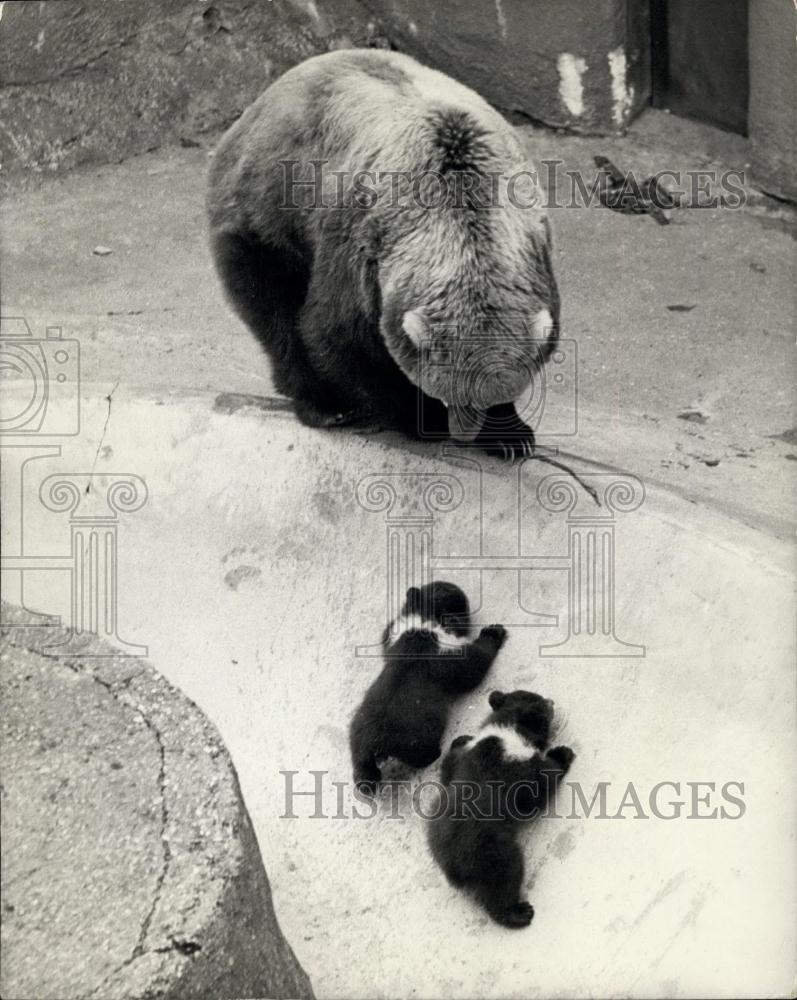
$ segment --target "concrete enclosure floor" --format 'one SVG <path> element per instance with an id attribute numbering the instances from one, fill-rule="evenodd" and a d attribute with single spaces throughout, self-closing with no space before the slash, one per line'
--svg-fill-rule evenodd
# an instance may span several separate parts
<path id="1" fill-rule="evenodd" d="M 381 435 L 371 438 L 302 429 L 280 405 L 249 405 L 246 396 L 271 397 L 267 364 L 222 299 L 206 250 L 202 204 L 207 151 L 191 149 L 156 154 L 48 183 L 9 200 L 3 210 L 4 316 L 25 317 L 35 338 L 54 325 L 81 342 L 80 433 L 3 450 L 4 550 L 43 558 L 69 553 L 69 518 L 40 504 L 39 485 L 52 473 L 136 474 L 147 482 L 145 507 L 119 518 L 118 631 L 121 640 L 146 645 L 151 661 L 209 715 L 228 744 L 263 853 L 281 926 L 320 997 L 621 996 L 785 996 L 794 974 L 794 608 L 791 548 L 795 467 L 793 376 L 793 221 L 788 210 L 755 197 L 744 210 L 675 211 L 670 227 L 601 209 L 555 210 L 564 335 L 576 343 L 578 434 L 549 440 L 599 488 L 621 480 L 636 500 L 603 505 L 595 532 L 614 546 L 613 631 L 631 655 L 565 657 L 554 647 L 574 631 L 565 557 L 597 516 L 577 490 L 575 510 L 545 508 L 543 479 L 559 472 L 538 461 L 515 468 Z M 346 724 L 379 661 L 355 650 L 377 642 L 387 610 L 386 531 L 401 532 L 420 513 L 425 483 L 448 484 L 432 499 L 434 560 L 472 596 L 479 622 L 504 621 L 511 635 L 484 688 L 458 705 L 446 740 L 479 725 L 489 688 L 529 687 L 554 698 L 562 714 L 562 739 L 579 753 L 570 776 L 589 800 L 604 781 L 610 821 L 570 816 L 574 790 L 564 789 L 561 818 L 542 819 L 524 837 L 529 897 L 538 911 L 531 929 L 513 934 L 493 926 L 434 869 L 408 790 L 381 801 L 374 819 L 354 819 L 349 777 Z M 742 154 L 718 134 L 648 116 L 624 140 L 562 138 L 527 130 L 530 149 L 586 171 L 595 152 L 640 172 L 731 164 Z M 4 597 L 33 609 L 69 618 L 69 573 L 4 574 Z M 286 818 L 286 770 L 300 792 L 320 784 L 322 818 L 312 818 L 315 797 L 293 798 L 294 819 Z M 362 480 L 389 481 L 398 499 L 388 510 Z M 553 556 L 558 568 L 537 572 L 517 559 Z M 650 792 L 660 782 L 659 809 L 670 821 L 652 815 Z M 625 795 L 632 781 L 647 819 Z"/>

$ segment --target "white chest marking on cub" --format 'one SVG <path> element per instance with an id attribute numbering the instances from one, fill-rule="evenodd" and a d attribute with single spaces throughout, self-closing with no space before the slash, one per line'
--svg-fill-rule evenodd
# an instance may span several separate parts
<path id="1" fill-rule="evenodd" d="M 484 739 L 495 736 L 502 740 L 504 755 L 507 759 L 516 760 L 529 760 L 540 751 L 529 742 L 511 726 L 504 726 L 496 724 L 489 724 L 482 727 L 479 731 L 478 743 Z"/>
<path id="2" fill-rule="evenodd" d="M 426 631 L 433 635 L 443 653 L 450 652 L 470 643 L 470 639 L 465 636 L 458 636 L 443 629 L 436 621 L 424 619 L 418 614 L 403 616 L 396 620 L 397 634 L 414 630 Z"/>

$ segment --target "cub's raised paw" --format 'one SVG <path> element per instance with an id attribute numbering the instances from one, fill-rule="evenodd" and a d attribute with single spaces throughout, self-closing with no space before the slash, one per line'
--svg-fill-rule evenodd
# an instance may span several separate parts
<path id="1" fill-rule="evenodd" d="M 502 647 L 506 640 L 508 634 L 506 629 L 501 624 L 491 624 L 481 630 L 480 636 L 491 640 L 495 642 L 499 649 Z"/>
<path id="2" fill-rule="evenodd" d="M 529 926 L 534 916 L 534 908 L 528 901 L 522 901 L 515 904 L 506 911 L 502 923 L 511 928 L 521 928 Z"/>
<path id="3" fill-rule="evenodd" d="M 547 754 L 547 758 L 552 760 L 561 766 L 563 770 L 567 771 L 570 767 L 576 755 L 572 749 L 566 746 L 558 746 L 551 749 Z"/>

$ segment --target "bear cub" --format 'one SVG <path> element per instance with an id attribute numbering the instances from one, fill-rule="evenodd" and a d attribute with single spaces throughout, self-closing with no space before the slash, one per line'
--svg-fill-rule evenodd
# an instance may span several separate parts
<path id="1" fill-rule="evenodd" d="M 442 764 L 440 813 L 428 823 L 429 841 L 433 855 L 452 885 L 470 892 L 494 921 L 508 928 L 521 928 L 529 925 L 535 910 L 521 895 L 524 872 L 523 856 L 517 841 L 520 823 L 542 812 L 576 755 L 568 746 L 548 748 L 553 720 L 553 703 L 539 695 L 525 691 L 506 693 L 495 691 L 488 697 L 492 711 L 475 737 L 467 735 L 455 738 Z"/>
<path id="2" fill-rule="evenodd" d="M 472 628 L 469 602 L 463 591 L 452 583 L 436 581 L 419 588 L 409 588 L 399 619 L 387 626 L 383 636 L 385 666 L 367 691 L 351 722 L 350 741 L 355 784 L 363 794 L 374 795 L 381 779 L 380 765 L 388 758 L 395 758 L 414 768 L 423 768 L 437 760 L 442 751 L 441 744 L 451 703 L 457 696 L 473 690 L 483 680 L 506 638 L 506 630 L 499 624 L 483 628 L 475 640 L 471 641 Z"/>

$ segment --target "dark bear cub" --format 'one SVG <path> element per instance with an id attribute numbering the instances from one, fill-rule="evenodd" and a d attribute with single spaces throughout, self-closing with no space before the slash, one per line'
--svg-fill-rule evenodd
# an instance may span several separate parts
<path id="1" fill-rule="evenodd" d="M 526 927 L 532 920 L 534 909 L 521 895 L 524 872 L 523 856 L 517 842 L 520 822 L 541 813 L 574 759 L 573 750 L 563 745 L 548 750 L 553 716 L 553 703 L 537 694 L 519 690 L 509 694 L 496 691 L 488 697 L 492 711 L 476 736 L 461 736 L 454 740 L 442 764 L 440 814 L 429 822 L 429 839 L 432 852 L 451 884 L 469 891 L 497 923 L 510 928 Z"/>
<path id="2" fill-rule="evenodd" d="M 463 591 L 453 583 L 435 581 L 421 588 L 409 588 L 400 618 L 387 626 L 383 637 L 385 664 L 355 713 L 350 728 L 350 741 L 355 783 L 360 791 L 371 795 L 376 792 L 381 778 L 380 766 L 388 758 L 395 758 L 414 768 L 424 768 L 439 758 L 450 705 L 455 697 L 473 690 L 484 678 L 506 638 L 506 630 L 500 625 L 487 626 L 472 642 L 469 601 Z"/>

